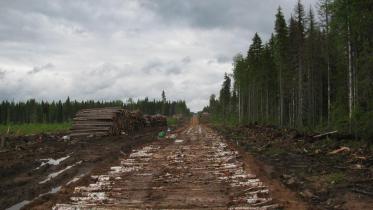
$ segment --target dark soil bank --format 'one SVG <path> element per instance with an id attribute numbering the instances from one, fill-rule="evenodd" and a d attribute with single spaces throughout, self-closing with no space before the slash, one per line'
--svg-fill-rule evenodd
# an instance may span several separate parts
<path id="1" fill-rule="evenodd" d="M 213 127 L 234 144 L 251 154 L 262 163 L 264 168 L 271 178 L 279 180 L 292 191 L 296 192 L 298 196 L 308 203 L 311 209 L 357 209 L 361 210 L 366 209 L 372 209 L 373 205 L 373 156 L 372 147 L 361 141 L 341 138 L 335 139 L 325 137 L 319 138 L 300 134 L 294 130 L 278 129 L 277 128 L 254 125 L 235 128 L 230 128 L 222 126 Z"/>
<path id="2" fill-rule="evenodd" d="M 60 186 L 65 185 L 75 178 L 86 175 L 90 173 L 92 169 L 100 165 L 104 165 L 117 160 L 119 155 L 127 153 L 134 147 L 150 142 L 156 139 L 156 135 L 161 128 L 144 130 L 140 134 L 136 134 L 131 136 L 124 135 L 111 137 L 90 138 L 71 140 L 62 140 L 62 134 L 58 135 L 48 135 L 28 137 L 19 137 L 8 140 L 6 148 L 0 151 L 0 209 L 5 209 L 24 201 L 23 204 L 33 200 L 42 194 L 54 192 L 60 189 Z M 42 196 L 47 198 L 51 194 Z"/>

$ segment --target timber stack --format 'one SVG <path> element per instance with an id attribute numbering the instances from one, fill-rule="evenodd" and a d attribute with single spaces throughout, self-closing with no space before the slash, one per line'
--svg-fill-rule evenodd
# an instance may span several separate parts
<path id="1" fill-rule="evenodd" d="M 120 135 L 124 132 L 127 133 L 131 133 L 137 131 L 146 127 L 154 127 L 167 126 L 167 120 L 165 116 L 161 115 L 146 115 L 144 116 L 142 112 L 138 110 L 136 111 L 129 111 L 125 109 L 118 107 L 108 107 L 106 108 L 101 108 L 83 109 L 79 111 L 73 119 L 73 124 L 71 130 L 71 137 L 98 136 L 111 136 Z"/>
<path id="2" fill-rule="evenodd" d="M 158 114 L 156 115 L 147 115 L 145 116 L 146 122 L 146 124 L 150 127 L 163 126 L 167 126 L 167 120 L 166 116 Z"/>
<path id="3" fill-rule="evenodd" d="M 78 112 L 73 120 L 73 124 L 71 130 L 71 137 L 88 136 L 92 135 L 95 136 L 118 135 L 124 130 L 125 126 L 125 115 L 126 111 L 124 109 L 117 107 L 110 107 L 104 108 L 83 109 Z"/>
<path id="4" fill-rule="evenodd" d="M 137 131 L 145 127 L 146 126 L 146 122 L 142 112 L 138 110 L 134 111 L 127 111 L 126 109 L 125 114 L 125 124 L 124 129 L 126 132 L 130 132 Z"/>

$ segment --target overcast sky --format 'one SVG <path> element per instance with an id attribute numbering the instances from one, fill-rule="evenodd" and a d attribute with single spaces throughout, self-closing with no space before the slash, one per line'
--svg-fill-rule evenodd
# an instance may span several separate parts
<path id="1" fill-rule="evenodd" d="M 265 41 L 273 31 L 275 13 L 279 4 L 283 8 L 286 18 L 290 17 L 297 0 L 85 0 L 0 0 L 0 99 L 17 101 L 32 98 L 40 100 L 56 100 L 70 98 L 80 100 L 84 99 L 109 100 L 117 99 L 126 100 L 130 97 L 135 98 L 160 98 L 161 91 L 165 90 L 168 99 L 184 99 L 193 111 L 197 111 L 207 105 L 209 96 L 219 91 L 224 73 L 232 71 L 232 57 L 238 53 L 246 53 L 253 34 L 257 31 Z M 307 10 L 318 0 L 302 0 Z"/>

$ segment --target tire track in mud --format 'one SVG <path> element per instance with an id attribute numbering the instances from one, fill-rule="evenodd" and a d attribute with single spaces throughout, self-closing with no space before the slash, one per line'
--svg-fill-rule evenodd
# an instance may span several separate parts
<path id="1" fill-rule="evenodd" d="M 237 151 L 230 149 L 223 139 L 210 129 L 199 125 L 195 117 L 190 126 L 178 135 L 176 140 L 163 139 L 143 147 L 138 150 L 133 150 L 127 158 L 123 158 L 118 166 L 113 166 L 104 174 L 91 177 L 94 182 L 86 186 L 77 186 L 68 203 L 57 204 L 52 208 L 56 210 L 79 209 L 142 209 L 146 208 L 159 209 L 199 209 L 203 208 L 214 209 L 278 209 L 279 205 L 274 202 L 269 193 L 269 189 L 253 174 L 248 173 L 244 170 L 242 161 Z"/>

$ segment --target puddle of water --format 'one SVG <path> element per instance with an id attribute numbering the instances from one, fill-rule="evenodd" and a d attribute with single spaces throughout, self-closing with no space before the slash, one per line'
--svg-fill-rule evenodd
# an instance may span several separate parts
<path id="1" fill-rule="evenodd" d="M 63 169 L 59 171 L 49 174 L 47 178 L 44 180 L 40 182 L 39 183 L 39 184 L 43 184 L 47 182 L 56 177 L 65 171 L 75 166 L 76 165 L 80 164 L 83 161 L 80 161 L 72 165 L 70 165 Z"/>
<path id="2" fill-rule="evenodd" d="M 46 194 L 50 193 L 51 194 L 57 193 L 61 188 L 61 186 L 59 186 L 54 188 L 53 188 L 47 193 Z"/>
<path id="3" fill-rule="evenodd" d="M 66 183 L 68 184 L 65 185 L 70 185 L 70 184 L 75 182 L 79 180 L 81 178 L 77 177 L 74 177 L 73 179 Z"/>
<path id="4" fill-rule="evenodd" d="M 52 188 L 49 192 L 45 193 L 43 193 L 39 195 L 32 200 L 31 201 L 25 200 L 14 205 L 6 209 L 7 210 L 18 210 L 25 206 L 26 205 L 30 203 L 36 199 L 43 196 L 47 194 L 53 194 L 58 192 L 61 188 L 61 186 L 57 186 L 59 187 Z"/>
<path id="5" fill-rule="evenodd" d="M 82 174 L 78 176 L 73 178 L 73 179 L 66 183 L 66 185 L 70 185 L 70 184 L 75 182 L 79 180 L 87 174 Z"/>
<path id="6" fill-rule="evenodd" d="M 40 166 L 34 169 L 34 170 L 38 170 L 39 169 L 45 165 L 49 164 L 50 165 L 58 165 L 63 161 L 69 158 L 71 154 L 67 155 L 66 157 L 64 157 L 57 159 L 50 158 L 44 159 L 40 159 L 42 162 Z"/>
<path id="7" fill-rule="evenodd" d="M 31 202 L 29 201 L 25 200 L 23 201 L 18 203 L 6 209 L 7 210 L 17 210 L 21 209 L 21 208 Z"/>

